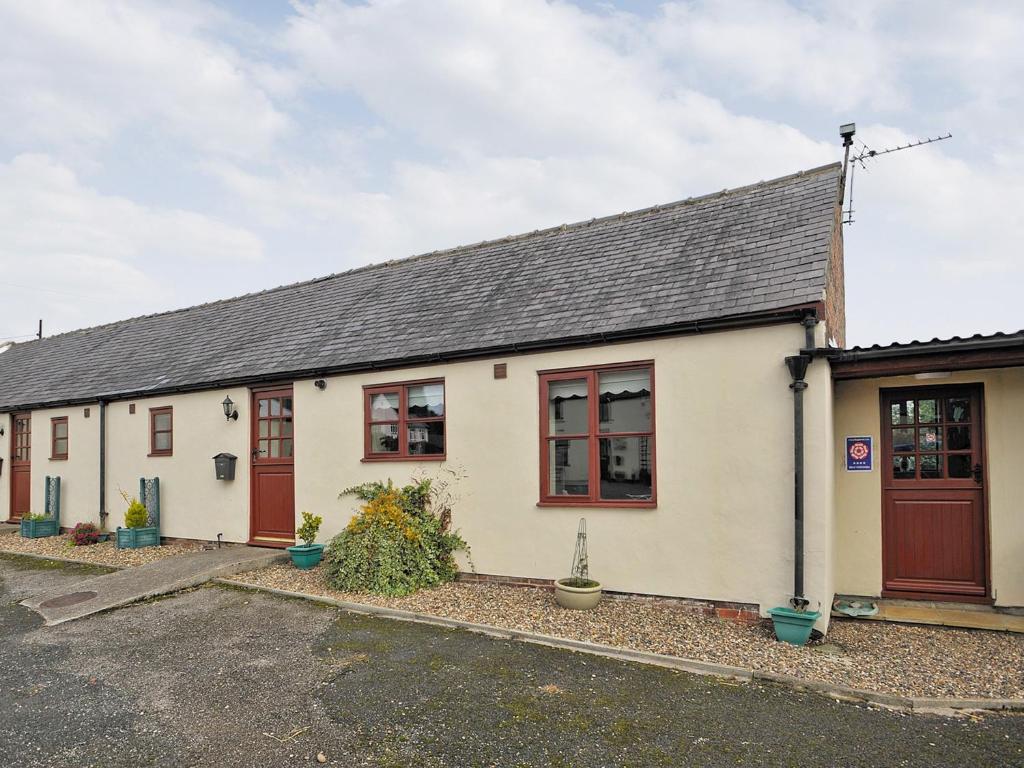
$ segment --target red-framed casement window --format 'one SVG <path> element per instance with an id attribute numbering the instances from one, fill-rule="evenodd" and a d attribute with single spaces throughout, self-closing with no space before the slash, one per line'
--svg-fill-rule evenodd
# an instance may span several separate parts
<path id="1" fill-rule="evenodd" d="M 443 379 L 408 382 L 364 387 L 364 461 L 409 460 L 443 460 L 446 455 L 445 412 L 445 387 Z"/>
<path id="2" fill-rule="evenodd" d="M 171 406 L 150 409 L 150 456 L 171 456 L 173 451 L 173 412 Z"/>
<path id="3" fill-rule="evenodd" d="M 68 431 L 68 418 L 66 417 L 55 417 L 51 418 L 51 454 L 50 458 L 53 460 L 64 460 L 68 459 L 68 446 L 69 442 Z"/>
<path id="4" fill-rule="evenodd" d="M 541 468 L 541 506 L 567 506 L 571 505 L 650 508 L 656 505 L 654 367 L 649 361 L 569 370 L 540 372 Z"/>

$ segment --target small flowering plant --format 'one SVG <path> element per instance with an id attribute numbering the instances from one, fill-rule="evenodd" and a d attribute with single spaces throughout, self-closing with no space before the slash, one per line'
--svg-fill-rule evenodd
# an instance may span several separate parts
<path id="1" fill-rule="evenodd" d="M 86 522 L 76 524 L 70 533 L 69 540 L 73 546 L 83 546 L 95 544 L 99 541 L 100 532 L 96 525 Z"/>

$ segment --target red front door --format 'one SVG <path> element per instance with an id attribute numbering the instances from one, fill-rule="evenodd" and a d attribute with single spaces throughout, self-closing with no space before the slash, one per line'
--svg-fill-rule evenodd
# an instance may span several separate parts
<path id="1" fill-rule="evenodd" d="M 12 415 L 11 456 L 11 480 L 10 519 L 14 521 L 20 520 L 23 514 L 31 513 L 31 477 L 30 470 L 31 448 L 31 415 L 27 413 Z"/>
<path id="2" fill-rule="evenodd" d="M 272 390 L 256 391 L 252 393 L 251 456 L 251 504 L 250 543 L 265 546 L 286 546 L 294 544 L 295 519 L 294 496 L 294 477 L 293 394 L 291 386 Z"/>
<path id="3" fill-rule="evenodd" d="M 882 394 L 883 420 L 883 592 L 884 596 L 947 600 L 982 600 L 988 597 L 982 391 L 976 386 L 886 390 Z"/>

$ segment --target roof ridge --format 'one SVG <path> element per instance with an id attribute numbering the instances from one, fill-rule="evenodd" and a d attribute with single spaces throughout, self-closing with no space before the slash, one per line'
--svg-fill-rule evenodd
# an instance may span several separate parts
<path id="1" fill-rule="evenodd" d="M 499 244 L 544 237 L 557 233 L 573 231 L 613 221 L 622 221 L 661 211 L 706 203 L 729 196 L 777 186 L 789 181 L 841 168 L 841 163 L 833 162 L 771 179 L 715 192 L 608 215 L 495 238 L 363 265 L 342 271 L 237 295 L 168 310 L 133 316 L 95 325 L 70 330 L 20 343 L 27 345 L 100 330 L 137 321 L 179 314 L 324 282 L 349 275 L 435 257 L 446 256 Z"/>

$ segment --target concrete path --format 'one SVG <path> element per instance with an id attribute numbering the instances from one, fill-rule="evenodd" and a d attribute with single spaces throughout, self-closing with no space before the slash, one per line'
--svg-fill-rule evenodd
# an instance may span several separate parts
<path id="1" fill-rule="evenodd" d="M 287 552 L 250 547 L 233 546 L 172 557 L 78 582 L 71 587 L 60 588 L 23 600 L 21 604 L 39 613 L 48 627 L 148 598 L 177 591 L 202 584 L 212 579 L 262 567 L 287 559 Z"/>

